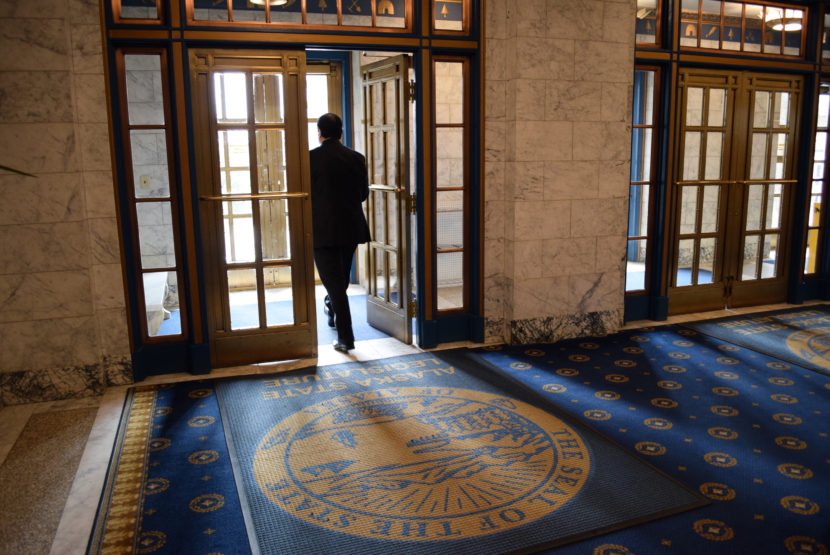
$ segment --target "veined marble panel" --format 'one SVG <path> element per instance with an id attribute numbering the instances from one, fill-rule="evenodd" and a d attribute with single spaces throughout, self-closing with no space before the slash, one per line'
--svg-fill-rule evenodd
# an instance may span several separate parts
<path id="1" fill-rule="evenodd" d="M 546 12 L 547 0 L 522 0 L 514 3 L 508 8 L 511 16 L 508 21 L 508 29 L 516 34 L 516 36 L 527 37 L 534 37 L 545 38 L 547 29 Z"/>
<path id="2" fill-rule="evenodd" d="M 488 42 L 493 39 L 500 39 L 507 38 L 507 20 L 508 22 L 507 11 L 508 3 L 503 0 L 485 0 L 485 17 L 484 34 Z"/>
<path id="3" fill-rule="evenodd" d="M 507 125 L 504 121 L 485 121 L 485 161 L 492 161 L 501 162 L 505 161 L 506 147 L 506 137 Z"/>
<path id="4" fill-rule="evenodd" d="M 70 123 L 20 123 L 18 124 L 0 124 L 0 152 L 3 152 L 4 164 L 35 175 L 41 178 L 47 173 L 72 172 L 79 170 L 79 159 L 74 125 Z"/>
<path id="5" fill-rule="evenodd" d="M 68 71 L 5 71 L 0 74 L 0 99 L 0 122 L 9 123 L 73 122 L 73 115 L 70 91 L 70 79 Z"/>
<path id="6" fill-rule="evenodd" d="M 0 3 L 0 17 L 5 18 L 22 18 L 31 19 L 35 18 L 48 19 L 63 19 L 67 14 L 67 5 L 63 2 L 54 2 L 54 0 L 29 0 L 22 2 L 11 0 L 5 0 Z"/>
<path id="7" fill-rule="evenodd" d="M 575 76 L 575 45 L 573 40 L 564 40 L 551 38 L 543 39 L 528 37 L 518 37 L 515 42 L 517 57 L 509 58 L 512 62 L 509 67 L 513 71 L 512 77 L 533 79 L 542 76 L 551 80 L 573 80 Z M 580 81 L 590 79 L 580 77 Z"/>
<path id="8" fill-rule="evenodd" d="M 108 123 L 108 116 L 106 108 L 105 87 L 105 80 L 103 74 L 74 74 L 75 93 L 74 97 L 79 123 Z"/>
<path id="9" fill-rule="evenodd" d="M 120 264 L 104 264 L 102 265 L 93 265 L 91 271 L 93 282 L 92 281 L 93 299 L 96 310 L 103 309 L 107 309 L 120 308 L 125 306 L 122 269 Z"/>
<path id="10" fill-rule="evenodd" d="M 509 208 L 515 212 L 515 222 L 514 226 L 516 241 L 533 237 L 543 239 L 566 238 L 571 236 L 572 219 L 571 212 L 571 203 L 576 201 L 517 201 Z"/>
<path id="11" fill-rule="evenodd" d="M 615 83 L 603 83 L 601 87 L 601 120 L 609 122 L 625 122 L 630 124 L 632 118 L 633 90 L 633 86 Z"/>
<path id="12" fill-rule="evenodd" d="M 548 37 L 575 39 L 583 39 L 590 38 L 596 40 L 602 38 L 603 10 L 603 0 L 582 0 L 578 3 L 571 0 L 548 0 L 545 24 Z M 633 29 L 633 19 L 631 25 Z"/>
<path id="13" fill-rule="evenodd" d="M 524 280 L 538 278 L 543 276 L 542 249 L 543 241 L 540 239 L 533 239 L 529 240 L 517 240 L 512 243 L 513 261 L 513 275 L 516 280 Z"/>
<path id="14" fill-rule="evenodd" d="M 499 39 L 491 39 L 484 42 L 485 52 L 485 63 L 487 79 L 499 81 L 504 80 L 508 77 L 507 51 L 507 47 L 510 41 Z"/>
<path id="15" fill-rule="evenodd" d="M 623 316 L 622 309 L 617 310 L 572 314 L 563 314 L 549 317 L 519 320 L 514 320 L 509 323 L 509 344 L 518 345 L 541 343 L 552 343 L 566 339 L 581 337 L 606 335 L 618 331 L 622 325 Z"/>
<path id="16" fill-rule="evenodd" d="M 573 160 L 580 160 L 623 161 L 629 159 L 631 146 L 631 126 L 624 122 L 575 122 L 573 133 Z"/>
<path id="17" fill-rule="evenodd" d="M 100 20 L 99 4 L 98 0 L 69 0 L 69 17 L 71 22 L 76 23 L 98 24 Z"/>
<path id="18" fill-rule="evenodd" d="M 519 161 L 537 161 L 570 160 L 574 159 L 575 144 L 577 140 L 575 136 L 575 124 L 571 122 L 557 121 L 525 121 L 511 123 L 511 128 L 515 130 L 515 144 L 508 151 L 508 159 Z"/>
<path id="19" fill-rule="evenodd" d="M 597 239 L 593 237 L 585 238 L 547 239 L 543 241 L 540 265 L 542 272 L 541 277 L 549 277 L 596 272 Z"/>
<path id="20" fill-rule="evenodd" d="M 570 303 L 570 295 L 568 281 L 568 276 L 558 276 L 523 280 L 513 280 L 512 301 L 512 312 L 505 313 L 512 320 L 519 320 L 541 318 L 552 315 L 572 313 L 574 308 Z"/>
<path id="21" fill-rule="evenodd" d="M 119 238 L 116 218 L 92 218 L 88 220 L 91 248 L 92 262 L 96 264 L 120 264 L 121 260 L 120 251 Z"/>
<path id="22" fill-rule="evenodd" d="M 626 159 L 624 160 L 607 161 L 598 163 L 599 171 L 599 181 L 598 196 L 602 198 L 624 198 L 627 204 L 630 192 L 630 161 Z"/>
<path id="23" fill-rule="evenodd" d="M 0 374 L 0 397 L 5 405 L 13 405 L 101 395 L 106 387 L 105 369 L 101 363 L 82 366 L 71 366 L 15 372 L 11 372 Z"/>
<path id="24" fill-rule="evenodd" d="M 594 312 L 623 310 L 624 296 L 624 275 L 622 271 L 601 273 L 576 275 L 569 276 L 568 280 L 569 296 L 569 304 L 579 313 L 590 313 Z"/>
<path id="25" fill-rule="evenodd" d="M 505 325 L 503 319 L 499 319 L 485 318 L 485 329 L 484 331 L 485 343 L 501 343 L 505 341 Z"/>
<path id="26" fill-rule="evenodd" d="M 103 171 L 97 172 L 85 171 L 83 175 L 85 206 L 86 204 L 86 213 L 89 218 L 104 218 L 116 216 L 115 205 L 115 198 L 114 185 L 111 171 Z"/>
<path id="27" fill-rule="evenodd" d="M 80 138 L 80 142 L 83 164 L 83 169 L 89 171 L 103 171 L 111 169 L 111 154 L 107 124 L 101 123 L 78 124 Z"/>
<path id="28" fill-rule="evenodd" d="M 83 193 L 83 186 L 80 174 L 75 173 L 65 174 L 47 174 L 35 178 L 4 173 L 0 175 L 0 198 L 4 199 L 0 206 L 0 221 L 4 227 L 17 225 L 77 221 L 84 218 Z"/>
<path id="29" fill-rule="evenodd" d="M 551 200 L 589 199 L 597 197 L 601 179 L 599 165 L 596 161 L 550 161 L 545 163 L 544 184 L 544 200 Z"/>
<path id="30" fill-rule="evenodd" d="M 0 71 L 5 70 L 63 71 L 71 69 L 65 22 L 59 19 L 14 19 L 0 19 L 0 52 L 4 53 L 0 60 Z M 98 41 L 101 42 L 99 33 Z"/>
<path id="31" fill-rule="evenodd" d="M 547 86 L 544 92 L 546 100 L 544 106 L 546 119 L 553 120 L 576 121 L 599 121 L 602 116 L 602 87 L 600 83 L 589 81 L 575 81 L 553 80 L 547 82 Z M 631 111 L 629 103 L 623 107 Z"/>
<path id="32" fill-rule="evenodd" d="M 485 201 L 494 201 L 505 200 L 505 187 L 506 177 L 505 170 L 506 162 L 485 162 L 484 195 Z"/>
<path id="33" fill-rule="evenodd" d="M 506 114 L 506 105 L 507 101 L 506 92 L 506 82 L 493 80 L 487 78 L 485 85 L 486 89 L 485 98 L 485 112 L 487 120 L 501 120 L 505 118 Z"/>
<path id="34" fill-rule="evenodd" d="M 507 162 L 505 175 L 507 191 L 511 194 L 510 198 L 514 200 L 533 201 L 543 201 L 545 162 Z"/>
<path id="35" fill-rule="evenodd" d="M 605 1 L 603 8 L 602 40 L 619 43 L 627 45 L 634 44 L 635 40 L 635 26 L 633 23 L 635 20 L 636 5 L 633 1 L 621 2 L 618 1 L 614 2 Z"/>
<path id="36" fill-rule="evenodd" d="M 72 57 L 73 71 L 76 73 L 103 74 L 103 59 L 100 24 L 92 24 L 74 23 L 71 25 L 72 45 Z"/>
<path id="37" fill-rule="evenodd" d="M 99 343 L 101 351 L 111 356 L 122 357 L 129 357 L 130 353 L 129 332 L 126 308 L 122 308 L 97 310 L 95 314 L 95 319 L 98 327 Z"/>
<path id="38" fill-rule="evenodd" d="M 626 264 L 626 259 L 627 237 L 623 236 L 618 236 L 614 237 L 596 237 L 596 271 L 601 273 L 608 272 L 623 272 Z"/>
<path id="39" fill-rule="evenodd" d="M 570 201 L 572 205 L 570 236 L 575 237 L 625 236 L 627 231 L 627 220 L 628 208 L 626 199 L 619 198 L 599 199 L 577 200 Z"/>
<path id="40" fill-rule="evenodd" d="M 634 50 L 633 41 L 627 44 L 599 41 L 579 40 L 575 49 L 575 68 L 573 79 L 585 81 L 590 80 L 605 82 L 633 83 Z M 630 23 L 633 29 L 633 17 Z"/>
<path id="41" fill-rule="evenodd" d="M 0 252 L 0 265 L 5 273 L 10 274 L 73 270 L 83 270 L 89 263 L 89 248 L 86 223 L 82 221 L 45 224 L 33 224 L 9 226 L 0 226 L 0 242 L 4 247 Z"/>
<path id="42" fill-rule="evenodd" d="M 8 274 L 0 275 L 0 322 L 21 322 L 27 320 L 41 320 L 91 315 L 92 309 L 89 275 L 85 269 L 77 271 L 47 272 L 25 274 Z"/>
<path id="43" fill-rule="evenodd" d="M 6 323 L 0 323 L 0 337 L 3 337 L 3 349 L 0 349 L 0 368 L 4 372 L 18 372 L 46 368 L 84 366 L 95 364 L 100 361 L 97 332 L 93 316 L 44 320 L 34 320 Z"/>
<path id="44" fill-rule="evenodd" d="M 531 121 L 544 119 L 546 112 L 546 91 L 547 81 L 544 80 L 545 75 L 541 74 L 535 79 L 517 79 L 510 82 L 508 86 L 514 88 L 511 104 L 514 110 L 514 119 L 522 121 Z"/>

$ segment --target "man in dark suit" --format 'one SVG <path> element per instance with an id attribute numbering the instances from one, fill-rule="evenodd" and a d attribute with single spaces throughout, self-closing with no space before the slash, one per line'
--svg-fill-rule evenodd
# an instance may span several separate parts
<path id="1" fill-rule="evenodd" d="M 314 259 L 321 280 L 327 291 L 338 337 L 334 344 L 335 349 L 344 353 L 354 348 L 354 338 L 347 292 L 353 255 L 358 244 L 370 241 L 370 232 L 361 204 L 369 197 L 368 176 L 365 157 L 343 145 L 340 141 L 342 134 L 342 121 L 336 114 L 328 113 L 320 117 L 317 123 L 320 146 L 310 151 L 311 189 Z"/>

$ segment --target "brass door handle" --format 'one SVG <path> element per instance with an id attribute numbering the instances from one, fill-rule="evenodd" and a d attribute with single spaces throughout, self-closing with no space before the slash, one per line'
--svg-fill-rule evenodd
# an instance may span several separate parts
<path id="1" fill-rule="evenodd" d="M 213 201 L 227 201 L 250 200 L 270 200 L 293 199 L 305 199 L 309 197 L 309 193 L 258 193 L 254 194 L 234 194 L 215 196 L 204 195 L 200 196 L 200 200 Z"/>
<path id="2" fill-rule="evenodd" d="M 380 191 L 385 192 L 391 192 L 400 193 L 404 191 L 404 189 L 400 187 L 396 187 L 383 185 L 373 185 L 375 184 L 369 186 L 370 190 Z"/>

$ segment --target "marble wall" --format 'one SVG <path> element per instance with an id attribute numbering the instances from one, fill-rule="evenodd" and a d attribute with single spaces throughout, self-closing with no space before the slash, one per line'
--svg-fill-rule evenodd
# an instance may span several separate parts
<path id="1" fill-rule="evenodd" d="M 106 385 L 131 381 L 130 354 L 111 169 L 98 0 L 26 1 L 0 0 L 0 107 L 0 164 L 33 173 L 37 177 L 24 177 L 0 171 L 0 331 L 0 405 L 84 396 L 101 392 Z"/>
<path id="2" fill-rule="evenodd" d="M 485 296 L 486 340 L 516 343 L 543 342 L 614 331 L 623 324 L 624 279 L 634 53 L 635 0 L 486 0 L 485 45 Z"/>

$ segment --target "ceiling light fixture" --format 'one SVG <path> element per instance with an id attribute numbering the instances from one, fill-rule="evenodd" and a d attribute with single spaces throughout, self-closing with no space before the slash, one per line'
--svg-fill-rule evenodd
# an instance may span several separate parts
<path id="1" fill-rule="evenodd" d="M 270 6 L 280 6 L 284 5 L 289 1 L 287 0 L 271 0 L 268 2 Z M 265 4 L 265 0 L 249 0 L 252 4 L 263 5 Z"/>
<path id="2" fill-rule="evenodd" d="M 798 31 L 802 29 L 803 12 L 800 10 L 767 8 L 765 20 L 769 24 L 771 24 L 773 30 L 778 31 Z"/>

